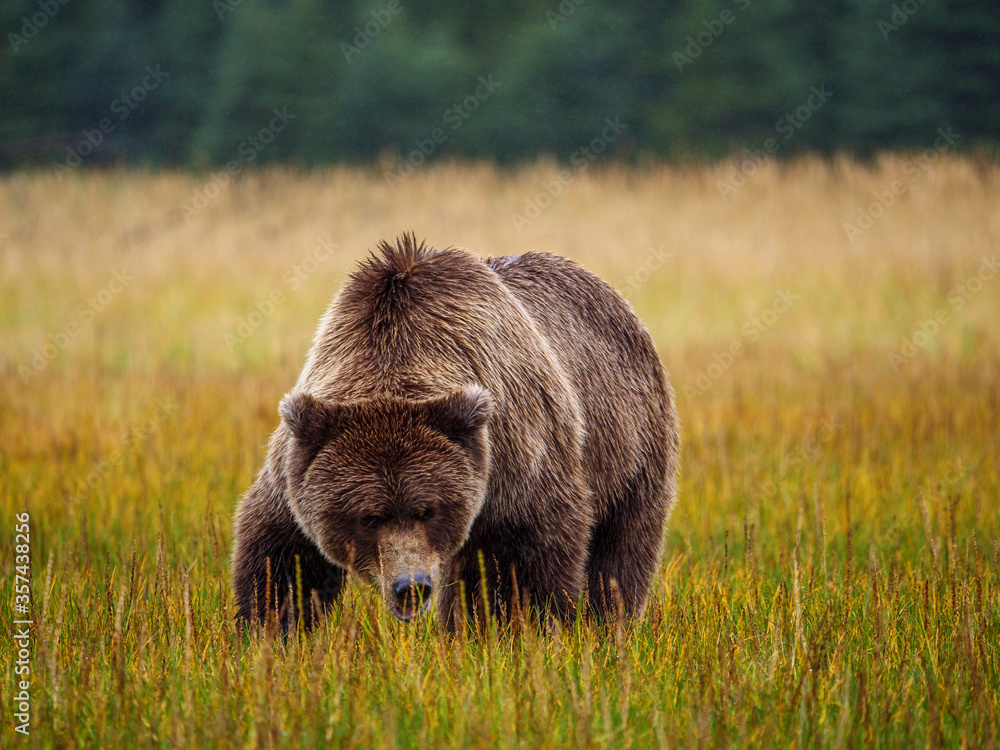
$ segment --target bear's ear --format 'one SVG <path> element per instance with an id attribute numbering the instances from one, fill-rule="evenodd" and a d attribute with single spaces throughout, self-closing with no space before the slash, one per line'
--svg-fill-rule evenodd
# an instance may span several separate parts
<path id="1" fill-rule="evenodd" d="M 424 402 L 422 406 L 429 423 L 449 438 L 466 447 L 471 447 L 472 442 L 491 417 L 494 410 L 494 401 L 490 392 L 479 386 L 468 386 L 463 389 L 443 397 Z"/>
<path id="2" fill-rule="evenodd" d="M 300 392 L 291 392 L 284 397 L 279 406 L 279 414 L 290 429 L 300 447 L 313 456 L 334 434 L 340 421 L 342 409 L 339 405 L 317 399 L 308 393 Z"/>

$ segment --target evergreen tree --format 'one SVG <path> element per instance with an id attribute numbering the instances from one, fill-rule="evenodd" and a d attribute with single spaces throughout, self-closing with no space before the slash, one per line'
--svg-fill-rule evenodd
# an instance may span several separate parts
<path id="1" fill-rule="evenodd" d="M 913 147 L 932 142 L 938 128 L 948 123 L 948 108 L 944 92 L 947 85 L 945 61 L 939 41 L 934 38 L 933 25 L 944 12 L 931 4 L 917 5 L 917 11 L 911 15 L 905 14 L 897 3 L 884 1 L 873 4 L 867 0 L 849 0 L 849 9 L 838 31 L 838 46 L 841 51 L 838 86 L 845 92 L 836 109 L 840 139 L 849 149 L 863 153 L 894 147 Z"/>
<path id="2" fill-rule="evenodd" d="M 86 9 L 83 5 L 57 5 L 54 12 L 40 12 L 36 0 L 14 0 L 0 5 L 0 29 L 4 30 L 0 44 L 0 165 L 44 161 L 60 156 L 63 147 L 79 134 L 78 98 L 66 73 L 77 69 L 88 40 L 79 33 L 84 26 L 80 17 Z"/>
<path id="3" fill-rule="evenodd" d="M 1000 33 L 1000 5 L 991 0 L 949 0 L 938 22 L 938 40 L 946 64 L 942 83 L 949 115 L 949 122 L 968 144 L 991 142 L 995 143 L 1000 132 Z"/>
<path id="4" fill-rule="evenodd" d="M 633 26 L 628 19 L 595 2 L 591 6 L 581 5 L 571 14 L 561 14 L 557 17 L 540 13 L 513 43 L 495 70 L 500 86 L 499 100 L 491 116 L 483 121 L 494 155 L 502 160 L 520 159 L 542 152 L 567 158 L 599 137 L 609 118 L 635 129 L 640 108 L 640 79 L 635 75 Z M 628 137 L 608 144 L 609 154 L 633 138 L 630 131 Z"/>
<path id="5" fill-rule="evenodd" d="M 362 14 L 350 40 L 351 50 L 343 50 L 346 63 L 338 91 L 338 117 L 333 129 L 339 148 L 357 158 L 370 159 L 391 151 L 406 157 L 418 145 L 415 141 L 428 138 L 436 128 L 447 129 L 448 140 L 434 145 L 432 156 L 450 152 L 455 149 L 454 131 L 445 119 L 454 104 L 472 93 L 476 85 L 476 73 L 469 57 L 443 28 L 421 29 L 407 10 L 403 9 L 391 16 L 375 37 L 366 32 L 375 27 L 371 10 Z M 357 35 L 356 28 L 361 28 L 364 35 Z M 374 7 L 375 12 L 387 6 Z"/>
<path id="6" fill-rule="evenodd" d="M 629 159 L 648 154 L 677 158 L 725 156 L 774 143 L 781 157 L 804 151 L 869 153 L 885 148 L 927 148 L 945 127 L 959 134 L 958 147 L 997 143 L 1000 133 L 1000 9 L 994 0 L 831 0 L 820 5 L 802 0 L 555 0 L 540 6 L 528 0 L 458 4 L 439 0 L 411 3 L 400 0 L 93 0 L 11 0 L 0 7 L 0 165 L 76 163 L 90 165 L 115 160 L 214 166 L 235 160 L 245 166 L 275 160 L 309 164 L 397 157 L 402 166 L 452 154 L 512 161 L 552 154 L 568 160 L 603 137 L 609 119 L 625 127 L 598 145 L 601 158 Z"/>
<path id="7" fill-rule="evenodd" d="M 154 162 L 185 163 L 192 157 L 192 145 L 215 90 L 218 53 L 223 30 L 240 10 L 240 0 L 166 0 L 151 25 L 156 61 L 168 75 L 168 84 L 158 91 L 148 111 L 156 114 L 156 126 L 151 128 L 146 146 L 146 156 Z"/>
<path id="8" fill-rule="evenodd" d="M 276 160 L 309 159 L 309 149 L 300 125 L 314 115 L 335 71 L 328 70 L 323 45 L 328 29 L 320 0 L 293 0 L 283 5 L 272 5 L 262 0 L 243 0 L 231 15 L 227 17 L 219 52 L 217 76 L 213 92 L 204 105 L 204 118 L 194 138 L 192 160 L 197 164 L 239 161 L 246 165 Z"/>

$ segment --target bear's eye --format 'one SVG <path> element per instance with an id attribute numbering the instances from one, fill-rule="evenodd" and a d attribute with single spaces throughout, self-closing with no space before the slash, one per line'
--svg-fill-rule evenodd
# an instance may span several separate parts
<path id="1" fill-rule="evenodd" d="M 423 509 L 418 512 L 417 516 L 418 520 L 422 521 L 426 521 L 430 519 L 435 515 L 435 511 L 433 507 L 429 507 Z"/>
<path id="2" fill-rule="evenodd" d="M 361 519 L 361 524 L 366 528 L 371 529 L 375 529 L 382 523 L 382 519 L 380 517 L 372 515 L 367 515 Z"/>

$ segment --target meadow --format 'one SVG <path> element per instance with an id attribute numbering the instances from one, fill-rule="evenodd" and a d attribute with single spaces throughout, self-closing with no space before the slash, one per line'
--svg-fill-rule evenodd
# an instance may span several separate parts
<path id="1" fill-rule="evenodd" d="M 735 164 L 563 169 L 546 162 L 514 170 L 448 162 L 417 170 L 389 190 L 380 169 L 265 170 L 225 180 L 213 175 L 79 170 L 60 180 L 45 171 L 0 175 L 0 602 L 3 747 L 505 747 L 997 747 L 1000 728 L 1000 165 L 982 156 L 897 154 L 864 165 L 846 159 L 763 162 L 744 175 Z M 598 626 L 581 620 L 549 632 L 490 623 L 478 631 L 442 636 L 429 618 L 398 624 L 372 591 L 356 584 L 313 635 L 284 638 L 236 631 L 228 575 L 232 510 L 260 467 L 279 399 L 295 382 L 321 311 L 375 241 L 410 229 L 434 245 L 460 245 L 485 256 L 540 250 L 571 256 L 622 290 L 649 327 L 675 387 L 683 441 L 680 489 L 651 602 L 642 621 Z M 16 515 L 29 516 L 31 600 L 26 613 L 16 611 Z M 30 618 L 27 736 L 17 732 L 19 642 L 13 621 Z"/>

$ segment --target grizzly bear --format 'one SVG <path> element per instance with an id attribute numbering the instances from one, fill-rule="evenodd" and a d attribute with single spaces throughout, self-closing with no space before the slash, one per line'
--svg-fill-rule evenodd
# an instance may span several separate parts
<path id="1" fill-rule="evenodd" d="M 675 495 L 679 440 L 672 391 L 649 334 L 625 300 L 608 285 L 570 260 L 538 252 L 482 260 L 459 249 L 433 249 L 408 234 L 379 248 L 351 277 L 323 315 L 303 373 L 279 406 L 281 421 L 270 440 L 266 464 L 236 511 L 232 575 L 239 619 L 262 622 L 273 612 L 285 627 L 299 619 L 307 627 L 342 591 L 347 571 L 376 585 L 395 617 L 407 621 L 435 600 L 443 621 L 453 626 L 476 611 L 511 615 L 516 610 L 568 618 L 584 600 L 596 614 L 641 614 L 661 556 L 665 526 Z"/>

